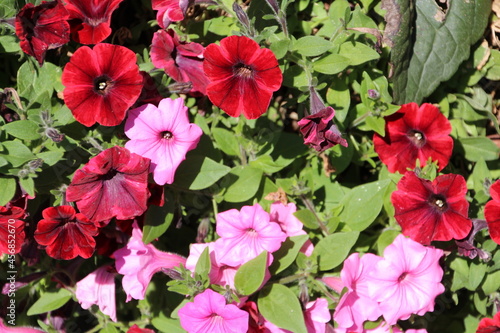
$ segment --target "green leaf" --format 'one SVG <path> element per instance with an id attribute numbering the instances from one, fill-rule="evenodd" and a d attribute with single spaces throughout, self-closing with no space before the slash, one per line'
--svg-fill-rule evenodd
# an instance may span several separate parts
<path id="1" fill-rule="evenodd" d="M 397 104 L 413 102 L 420 104 L 424 97 L 429 96 L 441 82 L 448 80 L 457 70 L 461 63 L 469 57 L 471 45 L 481 38 L 488 21 L 491 5 L 488 1 L 477 0 L 448 2 L 448 8 L 444 13 L 435 0 L 423 0 L 415 1 L 416 15 L 412 15 L 408 0 L 394 0 L 393 15 L 399 16 L 398 20 L 403 23 L 398 28 L 393 29 L 392 33 L 397 35 L 392 52 L 391 59 L 395 69 L 394 76 L 394 97 Z M 407 33 L 412 25 L 416 27 L 414 39 Z"/>
<path id="2" fill-rule="evenodd" d="M 314 213 L 307 209 L 303 209 L 295 212 L 292 214 L 298 219 L 308 228 L 312 229 L 316 229 L 319 228 L 319 224 Z"/>
<path id="3" fill-rule="evenodd" d="M 366 62 L 380 58 L 380 56 L 375 50 L 368 46 L 359 42 L 348 41 L 344 43 L 340 46 L 339 56 L 340 55 L 349 59 L 349 65 L 353 66 L 357 66 Z"/>
<path id="4" fill-rule="evenodd" d="M 250 161 L 249 165 L 256 168 L 260 169 L 266 173 L 270 174 L 273 173 L 277 172 L 284 168 L 285 166 L 276 164 L 270 155 L 260 155 L 262 156 L 258 156 L 255 160 Z"/>
<path id="5" fill-rule="evenodd" d="M 195 272 L 200 275 L 202 276 L 206 276 L 210 273 L 211 267 L 211 262 L 208 245 L 201 254 L 196 264 L 195 268 Z"/>
<path id="6" fill-rule="evenodd" d="M 487 268 L 488 267 L 484 264 L 479 264 L 471 263 L 470 265 L 468 283 L 467 289 L 468 289 L 475 292 L 481 283 L 484 278 Z"/>
<path id="7" fill-rule="evenodd" d="M 176 207 L 176 203 L 173 194 L 168 190 L 165 194 L 165 204 L 161 207 L 155 205 L 151 205 L 146 212 L 144 220 L 143 236 L 142 241 L 147 244 L 159 237 L 167 230 L 173 220 L 174 214 Z"/>
<path id="8" fill-rule="evenodd" d="M 220 149 L 225 153 L 232 156 L 240 156 L 240 148 L 238 142 L 235 138 L 234 133 L 228 130 L 221 128 L 216 127 L 212 129 L 212 134 L 217 145 L 219 149 Z"/>
<path id="9" fill-rule="evenodd" d="M 174 185 L 192 190 L 199 190 L 208 188 L 230 172 L 231 168 L 219 163 L 218 163 L 207 157 L 199 155 L 188 155 L 186 159 L 179 167 L 176 171 Z"/>
<path id="10" fill-rule="evenodd" d="M 391 181 L 388 179 L 378 181 L 355 187 L 344 197 L 341 203 L 344 205 L 344 209 L 341 214 L 342 221 L 346 222 L 352 230 L 363 231 L 373 222 L 380 212 L 383 205 L 383 200 L 386 190 Z"/>
<path id="11" fill-rule="evenodd" d="M 319 259 L 319 268 L 323 271 L 332 269 L 338 266 L 343 262 L 358 239 L 359 233 L 360 232 L 355 231 L 351 232 L 344 232 L 332 234 L 320 240 L 314 249 L 312 256 L 317 256 Z"/>
<path id="12" fill-rule="evenodd" d="M 160 317 L 156 317 L 151 320 L 152 324 L 159 332 L 168 333 L 185 333 L 186 331 L 181 327 L 180 322 L 178 319 L 167 318 L 167 317 L 162 316 Z"/>
<path id="13" fill-rule="evenodd" d="M 29 177 L 25 178 L 20 178 L 19 181 L 20 185 L 29 195 L 34 197 L 35 195 L 35 186 L 33 178 Z"/>
<path id="14" fill-rule="evenodd" d="M 500 271 L 498 271 L 491 273 L 487 274 L 484 282 L 482 286 L 483 292 L 484 290 L 485 295 L 489 295 L 494 293 L 500 289 Z"/>
<path id="15" fill-rule="evenodd" d="M 224 200 L 228 202 L 243 202 L 252 198 L 257 192 L 259 188 L 263 174 L 263 170 L 248 166 L 237 166 L 231 170 L 228 176 L 236 181 L 229 186 L 224 194 Z"/>
<path id="16" fill-rule="evenodd" d="M 7 124 L 3 126 L 3 130 L 4 130 L 9 134 L 17 138 L 25 140 L 35 140 L 41 137 L 38 132 L 39 126 L 35 122 L 28 120 L 17 120 L 19 121 L 14 121 Z"/>
<path id="17" fill-rule="evenodd" d="M 59 150 L 55 150 L 53 151 L 49 151 L 43 152 L 36 154 L 37 157 L 43 159 L 44 163 L 50 166 L 52 166 L 58 162 L 62 159 L 64 155 L 64 151 Z"/>
<path id="18" fill-rule="evenodd" d="M 3 53 L 13 53 L 21 51 L 21 50 L 18 39 L 15 36 L 11 35 L 2 35 L 4 36 L 0 36 L 0 51 Z"/>
<path id="19" fill-rule="evenodd" d="M 335 76 L 330 79 L 332 83 L 327 90 L 326 96 L 326 100 L 335 110 L 335 117 L 334 119 L 338 122 L 343 123 L 347 115 L 350 106 L 351 100 L 350 91 L 348 86 L 343 78 L 337 77 Z"/>
<path id="20" fill-rule="evenodd" d="M 112 323 L 108 323 L 105 327 L 99 330 L 99 333 L 119 333 L 119 331 L 117 329 Z"/>
<path id="21" fill-rule="evenodd" d="M 268 251 L 264 251 L 253 259 L 247 262 L 240 267 L 237 271 L 235 275 L 234 280 L 235 287 L 239 294 L 246 296 L 250 295 L 257 291 L 261 286 L 264 280 L 267 267 L 268 257 Z"/>
<path id="22" fill-rule="evenodd" d="M 281 272 L 287 268 L 293 263 L 302 247 L 308 239 L 308 235 L 300 235 L 296 236 L 289 237 L 282 243 L 281 247 L 277 251 L 273 252 L 273 262 L 269 270 L 275 275 Z"/>
<path id="23" fill-rule="evenodd" d="M 277 59 L 280 59 L 284 57 L 288 51 L 292 42 L 288 39 L 284 39 L 273 42 L 270 46 L 271 51 L 274 53 Z"/>
<path id="24" fill-rule="evenodd" d="M 61 288 L 56 292 L 47 292 L 43 293 L 37 301 L 28 309 L 27 314 L 29 316 L 45 313 L 55 310 L 59 308 L 65 304 L 70 300 L 72 296 L 71 292 L 66 289 Z"/>
<path id="25" fill-rule="evenodd" d="M 274 149 L 271 154 L 275 164 L 284 167 L 288 166 L 290 164 L 308 151 L 308 147 L 303 143 L 303 139 L 298 135 L 282 132 L 274 137 Z"/>
<path id="26" fill-rule="evenodd" d="M 18 167 L 32 159 L 36 158 L 28 147 L 19 141 L 15 140 L 13 141 L 5 141 L 1 143 L 5 149 L 2 153 L 4 158 L 14 167 Z"/>
<path id="27" fill-rule="evenodd" d="M 293 45 L 293 50 L 298 52 L 300 54 L 306 56 L 317 56 L 322 54 L 329 50 L 333 46 L 331 42 L 323 38 L 315 36 L 307 36 L 299 38 Z"/>
<path id="28" fill-rule="evenodd" d="M 0 206 L 4 206 L 14 197 L 16 190 L 16 182 L 14 178 L 12 178 L 0 177 L 0 188 L 2 189 L 0 192 Z"/>
<path id="29" fill-rule="evenodd" d="M 305 323 L 300 304 L 295 294 L 288 288 L 279 284 L 273 284 L 265 286 L 260 292 L 258 299 L 258 308 L 263 317 L 280 328 L 286 329 L 296 333 L 307 333 Z"/>
<path id="30" fill-rule="evenodd" d="M 313 63 L 313 67 L 314 71 L 325 74 L 330 74 L 330 75 L 339 73 L 346 69 L 350 65 L 350 61 L 347 57 L 337 54 L 331 54 L 314 62 Z"/>
<path id="31" fill-rule="evenodd" d="M 460 138 L 458 139 L 462 146 L 465 152 L 465 156 L 467 160 L 471 161 L 476 162 L 482 159 L 486 161 L 490 161 L 497 160 L 499 156 L 499 149 L 497 145 L 487 137 L 468 137 L 466 138 Z"/>

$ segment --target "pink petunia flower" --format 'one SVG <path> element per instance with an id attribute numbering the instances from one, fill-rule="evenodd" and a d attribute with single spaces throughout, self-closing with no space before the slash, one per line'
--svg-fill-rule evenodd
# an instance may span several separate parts
<path id="1" fill-rule="evenodd" d="M 34 57 L 41 66 L 43 64 L 47 50 L 54 49 L 59 47 L 69 42 L 70 27 L 67 21 L 68 17 L 68 13 L 60 1 L 49 1 L 51 2 L 42 1 L 42 4 L 35 6 L 31 3 L 27 3 L 19 12 L 16 16 L 15 24 L 16 34 L 20 40 L 20 47 L 25 53 Z"/>
<path id="2" fill-rule="evenodd" d="M 328 308 L 328 301 L 323 298 L 317 298 L 315 301 L 309 302 L 305 305 L 304 316 L 306 327 L 309 333 L 325 333 L 326 329 L 326 323 L 330 322 L 331 316 L 330 312 Z"/>
<path id="3" fill-rule="evenodd" d="M 3 319 L 0 319 L 0 332 L 5 333 L 42 333 L 46 332 L 41 330 L 42 329 L 38 329 L 27 327 L 21 327 L 17 326 L 5 325 Z"/>
<path id="4" fill-rule="evenodd" d="M 94 304 L 98 305 L 101 312 L 109 316 L 115 323 L 117 320 L 116 316 L 115 287 L 115 276 L 114 267 L 107 265 L 109 266 L 102 266 L 97 269 L 78 282 L 76 285 L 76 296 L 83 309 L 88 309 Z"/>
<path id="5" fill-rule="evenodd" d="M 38 222 L 34 237 L 38 244 L 46 246 L 46 251 L 49 256 L 56 259 L 70 260 L 78 256 L 86 259 L 91 257 L 95 250 L 96 242 L 94 238 L 99 232 L 95 224 L 91 221 L 83 214 L 77 213 L 73 207 L 68 205 L 47 208 L 42 211 L 43 219 Z"/>
<path id="6" fill-rule="evenodd" d="M 420 107 L 415 103 L 410 103 L 401 106 L 400 110 L 393 114 L 385 118 L 386 122 L 386 136 L 382 137 L 376 132 L 373 137 L 374 147 L 382 162 L 387 165 L 389 171 L 394 172 L 398 171 L 401 173 L 407 172 L 407 168 L 413 169 L 416 165 L 416 161 L 418 158 L 421 166 L 425 166 L 429 158 L 438 162 L 439 172 L 447 165 L 452 153 L 453 147 L 453 140 L 449 135 L 452 128 L 450 123 L 446 117 L 439 110 L 439 109 L 431 104 L 423 103 Z"/>
<path id="7" fill-rule="evenodd" d="M 98 123 L 105 126 L 115 126 L 121 123 L 125 117 L 127 111 L 140 96 L 143 85 L 143 78 L 136 63 L 136 57 L 133 51 L 123 46 L 100 43 L 91 48 L 87 46 L 83 46 L 77 49 L 71 58 L 69 63 L 64 67 L 61 80 L 65 88 L 63 92 L 64 101 L 77 121 L 88 127 Z"/>
<path id="8" fill-rule="evenodd" d="M 246 333 L 248 329 L 249 313 L 240 309 L 235 304 L 226 304 L 226 300 L 223 296 L 207 288 L 204 292 L 194 297 L 194 301 L 185 304 L 178 312 L 181 325 L 188 333 Z"/>
<path id="9" fill-rule="evenodd" d="M 318 112 L 305 117 L 298 122 L 299 128 L 304 138 L 304 144 L 309 145 L 317 151 L 322 152 L 338 144 L 347 147 L 348 145 L 347 141 L 342 137 L 340 132 L 332 120 L 335 114 L 333 107 L 326 107 Z"/>
<path id="10" fill-rule="evenodd" d="M 368 291 L 372 299 L 378 302 L 384 318 L 389 325 L 394 325 L 399 320 L 406 320 L 413 314 L 423 315 L 429 311 L 433 311 L 435 298 L 445 290 L 444 286 L 440 283 L 443 275 L 443 271 L 438 262 L 443 255 L 443 251 L 430 246 L 426 247 L 402 235 L 398 235 L 392 244 L 386 247 L 383 260 L 378 261 L 369 274 L 367 282 Z"/>
<path id="11" fill-rule="evenodd" d="M 370 280 L 369 274 L 382 258 L 373 254 L 367 253 L 360 258 L 358 253 L 353 253 L 344 261 L 344 265 L 341 274 L 341 278 L 344 285 L 349 290 L 342 297 L 337 306 L 333 315 L 333 319 L 338 323 L 340 328 L 346 329 L 348 331 L 358 332 L 363 329 L 363 324 L 366 320 L 373 321 L 378 319 L 383 314 L 378 303 L 370 297 L 368 289 L 368 284 Z"/>
<path id="12" fill-rule="evenodd" d="M 153 37 L 150 54 L 153 65 L 157 68 L 163 68 L 168 75 L 177 82 L 192 82 L 192 87 L 191 92 L 199 92 L 206 95 L 206 88 L 209 81 L 203 70 L 203 57 L 204 47 L 200 44 L 192 42 L 189 43 L 181 41 L 173 29 L 166 30 L 160 30 L 155 33 Z"/>
<path id="13" fill-rule="evenodd" d="M 282 242 L 286 240 L 286 235 L 277 223 L 270 222 L 270 215 L 258 204 L 242 207 L 240 211 L 233 209 L 217 214 L 216 232 L 221 237 L 215 242 L 215 246 L 218 263 L 225 264 L 231 266 L 237 266 L 246 262 L 256 257 L 263 251 L 267 251 L 271 253 L 279 249 Z"/>
<path id="14" fill-rule="evenodd" d="M 84 44 L 96 44 L 101 42 L 108 37 L 111 33 L 110 23 L 112 14 L 123 0 L 66 0 L 66 5 L 65 6 L 70 14 L 70 21 L 72 36 L 73 39 L 78 42 Z"/>
<path id="15" fill-rule="evenodd" d="M 486 203 L 484 210 L 484 215 L 487 222 L 488 227 L 491 239 L 500 245 L 500 180 L 498 180 L 490 186 L 490 194 L 493 199 Z"/>
<path id="16" fill-rule="evenodd" d="M 281 88 L 282 76 L 276 57 L 270 49 L 262 48 L 253 40 L 245 36 L 229 36 L 221 40 L 219 45 L 211 44 L 206 47 L 204 55 L 204 72 L 211 81 L 207 88 L 207 94 L 212 103 L 232 117 L 237 117 L 242 113 L 246 119 L 256 119 L 267 111 L 273 92 Z"/>
<path id="17" fill-rule="evenodd" d="M 152 6 L 153 10 L 157 10 L 157 22 L 161 28 L 165 29 L 173 22 L 182 21 L 186 12 L 188 8 L 195 0 L 152 0 Z"/>
<path id="18" fill-rule="evenodd" d="M 158 107 L 151 104 L 147 104 L 135 109 L 129 111 L 129 115 L 125 124 L 125 133 L 131 140 L 126 143 L 125 147 L 131 151 L 151 160 L 151 164 L 150 171 L 153 172 L 155 182 L 160 185 L 169 184 L 173 183 L 175 172 L 180 163 L 185 159 L 186 153 L 196 147 L 202 134 L 201 128 L 195 124 L 189 123 L 187 107 L 185 106 L 182 98 L 175 99 L 165 98 L 160 102 Z"/>
<path id="19" fill-rule="evenodd" d="M 123 275 L 122 284 L 127 296 L 127 302 L 133 298 L 139 300 L 144 299 L 147 288 L 154 274 L 160 271 L 164 268 L 173 268 L 181 264 L 185 265 L 186 258 L 176 254 L 160 251 L 155 248 L 152 244 L 145 245 L 142 240 L 143 234 L 135 221 L 133 227 L 132 236 L 125 247 L 114 252 L 114 256 L 116 261 L 116 268 L 118 272 Z"/>
<path id="20" fill-rule="evenodd" d="M 285 205 L 278 201 L 271 204 L 270 211 L 270 221 L 275 222 L 279 224 L 283 232 L 285 232 L 286 236 L 289 237 L 308 234 L 303 230 L 303 223 L 292 214 L 295 213 L 297 209 L 295 203 L 289 203 Z M 314 250 L 314 246 L 309 238 L 302 247 L 300 251 L 304 253 L 306 256 L 310 256 Z"/>
<path id="21" fill-rule="evenodd" d="M 66 200 L 75 201 L 80 211 L 91 220 L 97 222 L 106 222 L 115 217 L 121 220 L 129 219 L 143 214 L 147 208 L 147 200 L 150 195 L 147 185 L 147 180 L 150 161 L 136 154 L 131 153 L 126 148 L 115 146 L 100 153 L 94 157 L 82 168 L 76 171 L 71 182 L 66 191 Z"/>
<path id="22" fill-rule="evenodd" d="M 469 204 L 466 198 L 467 187 L 465 179 L 460 175 L 454 174 L 440 175 L 432 182 L 418 177 L 414 172 L 406 172 L 404 176 L 398 183 L 398 190 L 392 193 L 391 200 L 395 209 L 395 218 L 401 226 L 403 234 L 418 242 L 427 245 L 434 241 L 447 241 L 453 239 L 462 239 L 466 237 L 472 228 L 472 223 L 468 217 L 468 210 Z"/>

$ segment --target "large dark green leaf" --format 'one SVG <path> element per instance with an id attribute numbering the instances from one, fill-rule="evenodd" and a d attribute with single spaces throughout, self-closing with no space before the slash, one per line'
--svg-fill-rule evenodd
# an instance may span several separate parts
<path id="1" fill-rule="evenodd" d="M 420 103 L 422 99 L 428 96 L 435 90 L 439 83 L 449 79 L 456 71 L 461 63 L 469 57 L 470 46 L 481 37 L 487 24 L 492 2 L 480 0 L 449 0 L 441 3 L 441 8 L 436 0 L 386 0 L 383 4 L 387 10 L 386 19 L 388 23 L 388 29 L 386 33 L 393 44 L 391 59 L 394 69 L 393 77 L 394 85 L 394 98 L 396 103 L 400 104 L 412 102 Z M 411 31 L 412 26 L 416 27 L 413 35 Z M 413 16 L 412 2 L 415 7 Z"/>

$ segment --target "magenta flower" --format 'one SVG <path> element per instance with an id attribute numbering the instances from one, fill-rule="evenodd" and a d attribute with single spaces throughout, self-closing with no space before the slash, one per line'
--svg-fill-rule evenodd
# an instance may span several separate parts
<path id="1" fill-rule="evenodd" d="M 180 41 L 178 36 L 173 29 L 166 30 L 160 30 L 155 33 L 153 37 L 150 54 L 153 65 L 157 68 L 163 68 L 168 76 L 178 82 L 192 82 L 192 87 L 191 92 L 199 92 L 206 95 L 206 88 L 209 81 L 203 70 L 203 57 L 204 47 L 200 44 L 192 42 L 189 43 Z"/>
<path id="2" fill-rule="evenodd" d="M 286 240 L 286 235 L 277 223 L 270 222 L 270 216 L 258 203 L 253 206 L 243 206 L 240 211 L 233 209 L 217 214 L 216 233 L 222 237 L 215 242 L 215 246 L 218 262 L 224 264 L 231 266 L 237 266 L 246 262 L 256 257 L 263 251 L 267 251 L 271 253 L 279 249 L 282 242 Z"/>
<path id="3" fill-rule="evenodd" d="M 235 304 L 226 304 L 225 297 L 207 288 L 204 292 L 194 297 L 194 302 L 186 303 L 178 312 L 181 325 L 188 333 L 246 333 L 248 329 L 249 313 L 240 309 Z"/>
<path id="4" fill-rule="evenodd" d="M 125 133 L 131 140 L 124 145 L 129 150 L 142 156 L 151 159 L 151 164 L 150 171 L 153 172 L 155 182 L 160 185 L 169 184 L 173 183 L 176 169 L 185 158 L 186 153 L 196 147 L 203 132 L 198 125 L 189 123 L 187 107 L 185 106 L 181 98 L 173 100 L 169 98 L 165 98 L 160 102 L 158 107 L 151 104 L 147 104 L 135 109 L 129 111 L 129 115 L 125 124 Z"/>
<path id="5" fill-rule="evenodd" d="M 114 281 L 115 274 L 114 269 L 110 265 L 106 266 L 102 266 L 97 269 L 78 282 L 76 285 L 76 296 L 83 309 L 88 309 L 94 304 L 98 305 L 101 312 L 109 316 L 115 323 L 117 320 L 116 316 L 115 287 L 115 279 Z"/>
<path id="6" fill-rule="evenodd" d="M 434 311 L 434 299 L 446 289 L 440 282 L 443 275 L 443 271 L 438 262 L 443 255 L 443 251 L 430 246 L 426 247 L 402 235 L 398 235 L 392 244 L 385 248 L 383 260 L 378 261 L 371 271 L 367 283 L 369 293 L 372 299 L 378 302 L 384 318 L 389 325 L 394 325 L 399 319 L 406 320 L 413 314 L 423 315 L 429 311 Z"/>
<path id="7" fill-rule="evenodd" d="M 283 232 L 285 232 L 286 236 L 289 237 L 308 234 L 303 230 L 303 223 L 295 217 L 293 213 L 297 211 L 295 203 L 289 203 L 285 205 L 278 201 L 271 204 L 270 211 L 270 218 L 271 222 L 275 222 L 279 224 Z M 308 239 L 304 244 L 301 249 L 301 251 L 308 256 L 310 256 L 314 250 L 314 246 L 310 240 Z"/>
<path id="8" fill-rule="evenodd" d="M 341 272 L 341 278 L 344 285 L 349 290 L 341 298 L 334 312 L 333 319 L 338 323 L 340 328 L 348 329 L 346 331 L 358 331 L 363 328 L 364 321 L 368 320 L 373 321 L 377 319 L 382 313 L 377 302 L 371 298 L 368 291 L 369 273 L 382 258 L 369 253 L 360 258 L 358 253 L 354 253 L 345 260 L 343 268 Z"/>
<path id="9" fill-rule="evenodd" d="M 308 333 L 325 333 L 326 329 L 326 323 L 330 322 L 331 316 L 328 307 L 328 301 L 323 298 L 319 298 L 314 301 L 308 302 L 305 307 L 304 314 L 305 323 Z"/>
<path id="10" fill-rule="evenodd" d="M 157 22 L 161 28 L 165 29 L 169 26 L 171 22 L 176 22 L 184 20 L 184 15 L 191 4 L 194 3 L 194 0 L 152 0 L 152 6 L 153 10 L 157 10 Z"/>
<path id="11" fill-rule="evenodd" d="M 118 272 L 123 275 L 122 284 L 127 296 L 127 302 L 133 299 L 144 299 L 146 291 L 152 277 L 155 273 L 160 271 L 164 268 L 173 268 L 181 264 L 185 265 L 187 259 L 176 254 L 159 251 L 151 244 L 145 245 L 142 240 L 143 234 L 136 222 L 133 223 L 132 236 L 125 247 L 114 252 L 114 256 L 116 261 L 116 268 Z"/>
<path id="12" fill-rule="evenodd" d="M 317 151 L 322 152 L 338 144 L 347 147 L 348 145 L 347 141 L 342 137 L 340 132 L 332 120 L 335 114 L 334 108 L 328 107 L 314 114 L 312 114 L 301 119 L 298 123 L 301 132 L 304 137 L 304 144 L 309 145 Z"/>
<path id="13" fill-rule="evenodd" d="M 23 327 L 7 325 L 4 324 L 3 319 L 0 319 L 0 332 L 5 333 L 45 333 L 42 330 L 28 327 Z"/>
<path id="14" fill-rule="evenodd" d="M 465 179 L 461 175 L 453 174 L 440 175 L 432 182 L 418 177 L 414 172 L 406 172 L 404 176 L 397 184 L 398 190 L 392 193 L 391 200 L 395 209 L 395 218 L 402 228 L 402 233 L 417 242 L 427 245 L 434 241 L 447 241 L 453 239 L 459 240 L 465 238 L 472 228 L 472 223 L 468 217 L 468 210 L 469 204 L 466 198 L 467 186 Z"/>
<path id="15" fill-rule="evenodd" d="M 115 146 L 104 151 L 94 157 L 82 168 L 76 171 L 66 193 L 66 200 L 75 201 L 80 211 L 92 221 L 99 222 L 108 221 L 114 217 L 121 220 L 129 219 L 143 214 L 147 208 L 147 200 L 150 195 L 147 186 L 147 180 L 150 161 L 138 155 L 131 153 L 125 148 Z"/>

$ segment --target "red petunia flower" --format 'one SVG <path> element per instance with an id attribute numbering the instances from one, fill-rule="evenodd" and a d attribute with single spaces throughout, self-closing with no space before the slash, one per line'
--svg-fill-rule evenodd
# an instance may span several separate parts
<path id="1" fill-rule="evenodd" d="M 66 195 L 67 201 L 75 201 L 79 210 L 93 222 L 106 222 L 115 217 L 122 220 L 129 219 L 141 215 L 146 211 L 149 194 L 147 182 L 150 164 L 150 160 L 133 153 L 122 147 L 115 146 L 102 152 L 93 158 L 82 168 L 76 172 L 71 183 L 67 189 Z"/>
<path id="2" fill-rule="evenodd" d="M 53 1 L 49 2 L 43 1 L 41 5 L 35 6 L 31 3 L 27 3 L 19 12 L 16 16 L 15 24 L 16 34 L 19 37 L 21 49 L 27 54 L 35 57 L 39 64 L 43 64 L 47 50 L 57 48 L 69 42 L 70 27 L 67 21 L 68 17 L 68 13 L 62 4 L 58 1 Z"/>
<path id="3" fill-rule="evenodd" d="M 179 36 L 170 28 L 168 31 L 160 30 L 154 34 L 151 47 L 151 60 L 155 67 L 159 68 L 163 68 L 168 75 L 178 82 L 192 82 L 192 88 L 191 92 L 200 92 L 206 95 L 206 88 L 209 82 L 203 70 L 203 57 L 204 47 L 200 44 L 192 42 L 188 43 L 179 41 Z"/>
<path id="4" fill-rule="evenodd" d="M 492 318 L 482 318 L 478 326 L 476 333 L 496 333 L 500 332 L 500 312 L 497 312 L 495 316 Z"/>
<path id="5" fill-rule="evenodd" d="M 65 86 L 64 95 L 64 101 L 74 116 L 76 120 L 86 126 L 91 126 L 96 122 L 106 126 L 115 126 L 121 123 L 125 116 L 127 111 L 140 96 L 143 85 L 143 79 L 139 72 L 134 52 L 122 46 L 100 43 L 92 49 L 86 46 L 80 47 L 73 55 L 70 61 L 65 67 L 62 74 L 62 82 Z"/>
<path id="6" fill-rule="evenodd" d="M 497 180 L 490 188 L 490 194 L 492 198 L 485 206 L 484 214 L 488 227 L 491 239 L 500 245 L 500 180 Z"/>
<path id="7" fill-rule="evenodd" d="M 410 103 L 404 105 L 395 113 L 385 118 L 386 122 L 386 136 L 382 138 L 379 134 L 375 133 L 373 139 L 375 151 L 377 152 L 382 162 L 387 165 L 390 172 L 394 172 L 398 171 L 403 174 L 407 171 L 407 168 L 413 169 L 416 165 L 416 160 L 419 159 L 421 166 L 425 166 L 429 158 L 438 162 L 439 172 L 447 165 L 453 150 L 453 140 L 449 135 L 451 132 L 451 125 L 447 118 L 440 112 L 438 108 L 430 104 L 424 103 L 420 107 L 415 103 Z"/>
<path id="8" fill-rule="evenodd" d="M 466 181 L 461 175 L 451 174 L 438 176 L 433 182 L 420 178 L 413 172 L 406 172 L 397 185 L 398 190 L 392 193 L 391 200 L 395 208 L 395 218 L 402 228 L 402 233 L 415 241 L 428 245 L 432 241 L 447 241 L 453 239 L 462 239 L 466 237 L 472 228 L 472 223 L 468 217 L 468 203 L 465 196 L 467 191 Z"/>
<path id="9" fill-rule="evenodd" d="M 211 102 L 231 116 L 236 117 L 242 113 L 248 119 L 255 119 L 267 111 L 273 92 L 280 88 L 282 81 L 282 74 L 275 56 L 270 49 L 261 49 L 255 41 L 245 36 L 232 36 L 221 39 L 220 45 L 212 44 L 208 45 L 205 52 L 204 70 L 210 81 L 206 91 Z"/>
<path id="10" fill-rule="evenodd" d="M 69 11 L 72 37 L 75 41 L 84 44 L 96 44 L 101 42 L 108 37 L 111 33 L 110 23 L 112 14 L 123 0 L 65 0 L 66 4 L 65 8 Z"/>
<path id="11" fill-rule="evenodd" d="M 157 22 L 161 28 L 165 29 L 169 26 L 171 22 L 175 22 L 182 21 L 187 10 L 190 5 L 194 3 L 194 0 L 152 0 L 152 6 L 153 10 L 157 10 Z"/>
<path id="12" fill-rule="evenodd" d="M 319 152 L 323 152 L 327 149 L 339 144 L 345 147 L 348 147 L 347 141 L 341 137 L 341 133 L 332 121 L 335 114 L 333 107 L 327 107 L 318 112 L 302 118 L 298 123 L 301 132 L 304 137 L 304 143 L 312 147 Z"/>
<path id="13" fill-rule="evenodd" d="M 43 219 L 38 222 L 34 237 L 39 244 L 46 246 L 46 251 L 49 256 L 55 259 L 69 260 L 79 256 L 85 259 L 91 257 L 94 251 L 96 243 L 94 238 L 98 233 L 98 228 L 84 215 L 76 212 L 72 206 L 67 205 L 63 206 L 46 208 L 42 212 Z"/>
<path id="14" fill-rule="evenodd" d="M 26 216 L 25 212 L 21 207 L 12 206 L 8 208 L 0 205 L 0 253 L 10 254 L 10 255 L 19 253 L 25 238 L 25 231 L 24 233 L 25 222 L 20 220 Z"/>

